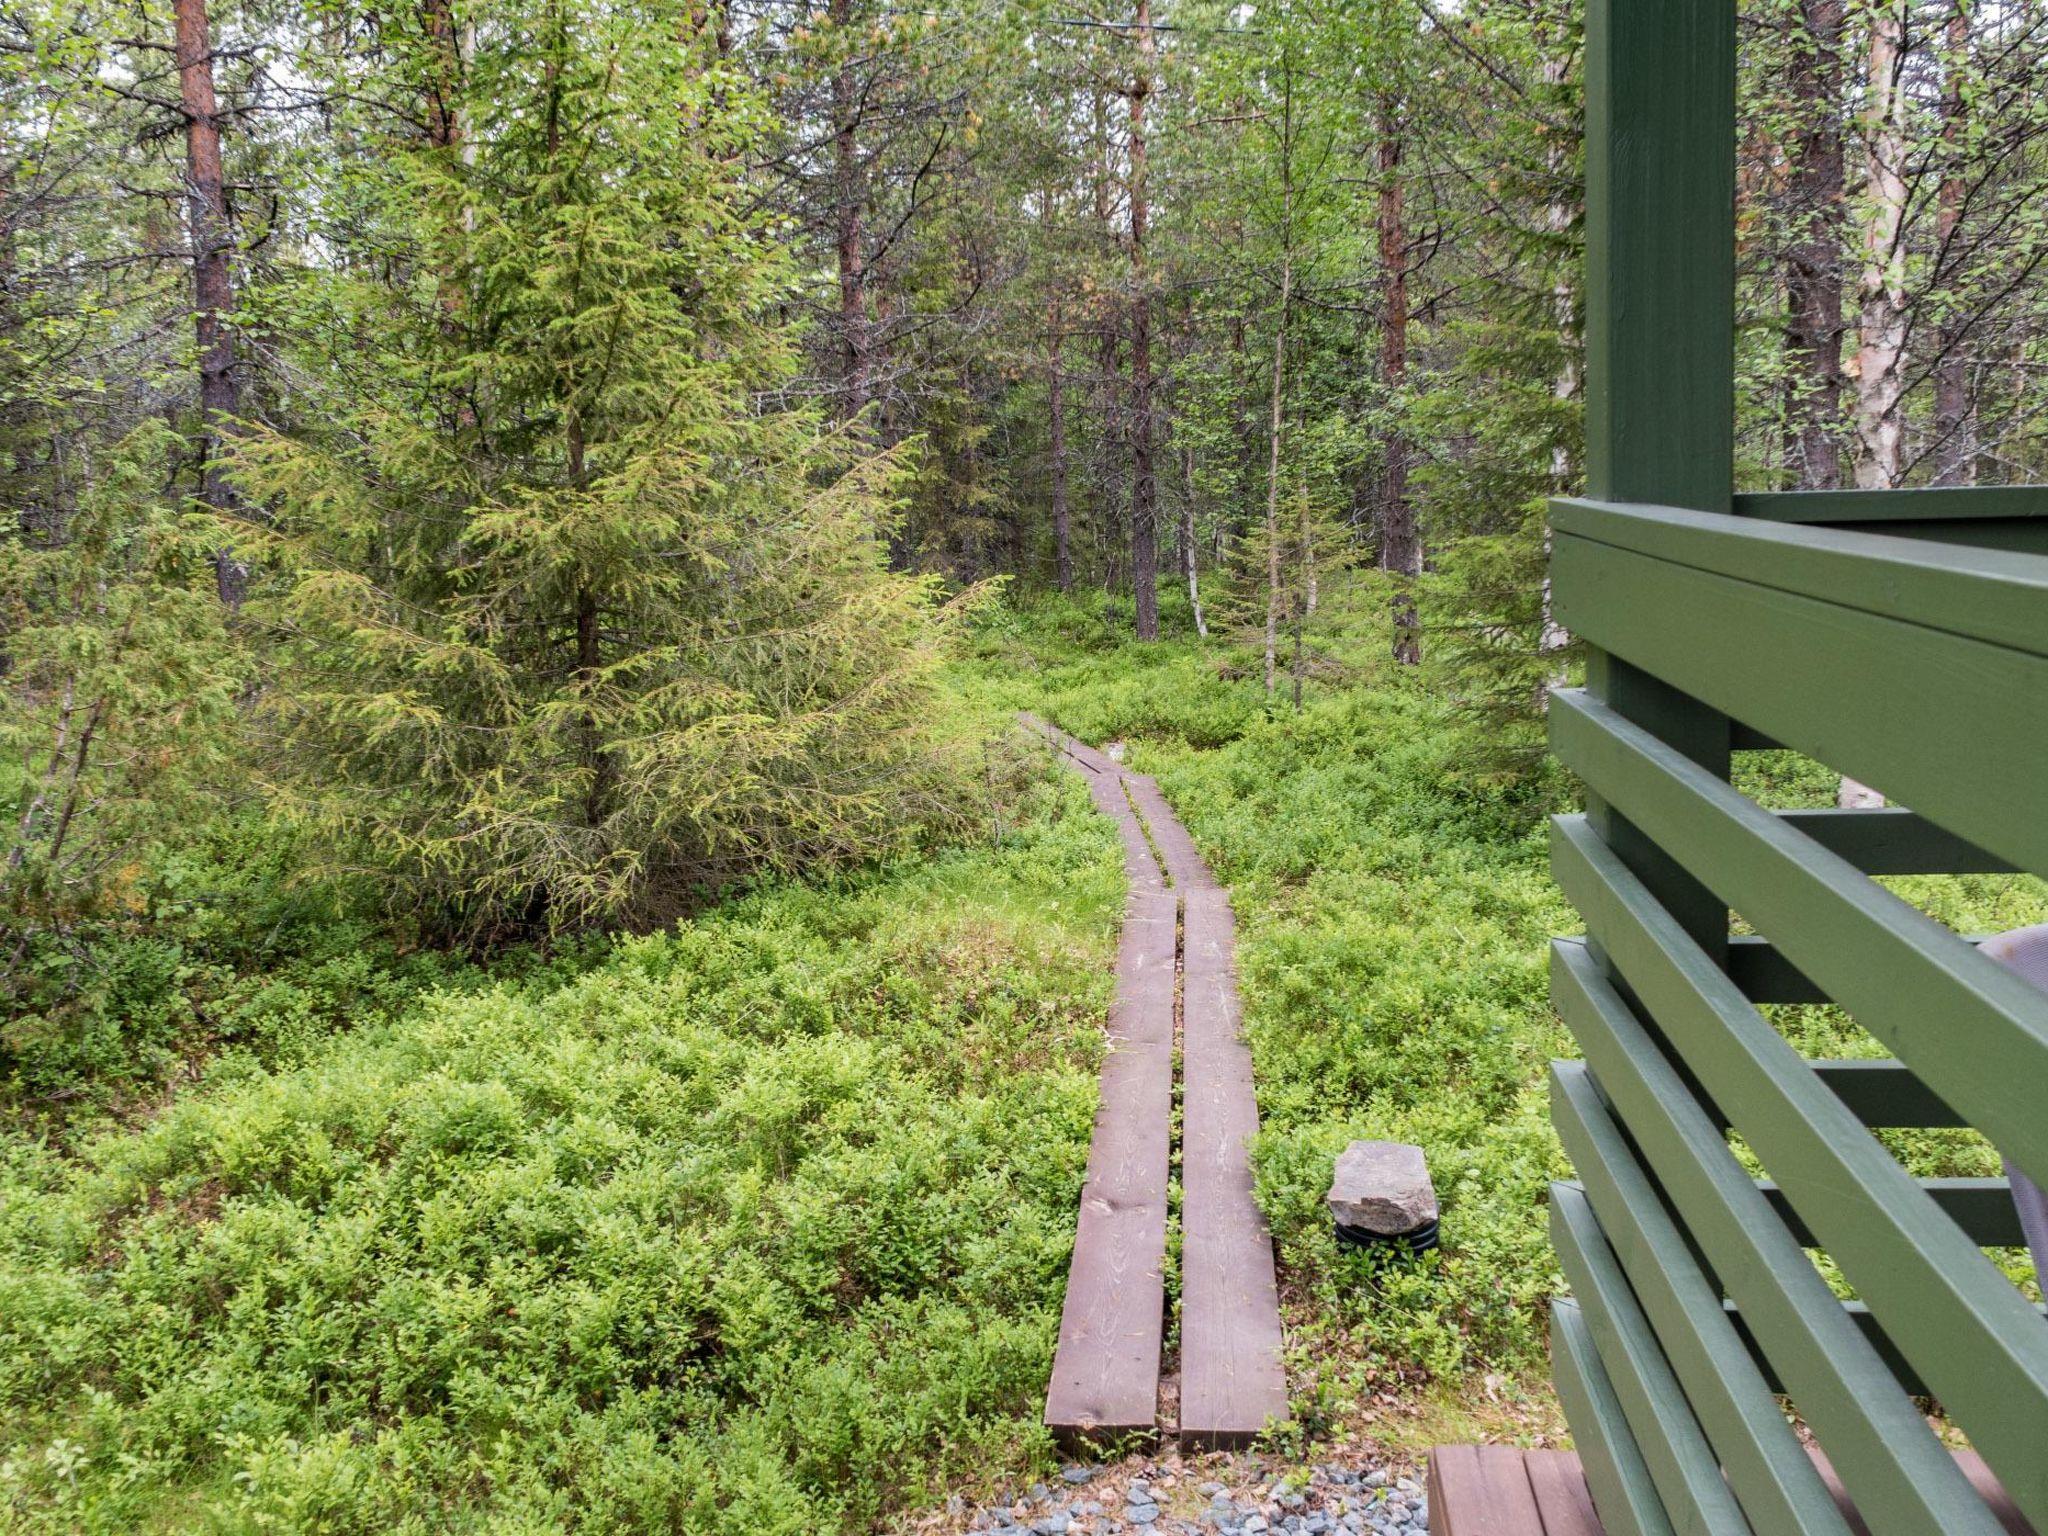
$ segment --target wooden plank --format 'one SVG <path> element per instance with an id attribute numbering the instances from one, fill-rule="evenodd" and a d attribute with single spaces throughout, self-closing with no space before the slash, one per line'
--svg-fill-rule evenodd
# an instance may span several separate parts
<path id="1" fill-rule="evenodd" d="M 1915 1181 L 1936 1207 L 1952 1220 L 1972 1243 L 1990 1247 L 2023 1247 L 2026 1242 L 2008 1180 L 2001 1178 L 1946 1178 Z M 1802 1247 L 1824 1246 L 1781 1187 L 1770 1181 L 1759 1181 L 1759 1188 Z"/>
<path id="2" fill-rule="evenodd" d="M 1555 1450 L 1534 1450 L 1523 1452 L 1524 1469 L 1542 1517 L 1544 1536 L 1604 1536 L 1576 1454 Z"/>
<path id="3" fill-rule="evenodd" d="M 1732 498 L 1735 72 L 1734 13 L 1724 0 L 1588 0 L 1585 43 L 1586 455 L 1589 494 L 1618 501 L 1660 503 L 1727 513 Z M 1709 770 L 1726 775 L 1731 738 L 1726 717 L 1665 686 L 1603 645 L 1587 662 L 1588 686 L 1617 710 L 1679 746 Z M 1726 907 L 1596 797 L 1587 808 L 1613 846 L 1704 944 L 1727 932 Z"/>
<path id="4" fill-rule="evenodd" d="M 2048 1421 L 2048 1332 L 2017 1290 L 1806 1065 L 1579 818 L 1561 818 L 1554 824 L 1553 868 L 1560 884 L 1669 1042 L 1720 1104 L 1904 1354 L 1942 1399 L 1948 1413 L 1997 1464 L 2022 1480 L 2013 1490 L 2023 1506 L 2048 1511 L 2048 1460 L 2039 1458 L 2041 1424 Z"/>
<path id="5" fill-rule="evenodd" d="M 1554 1300 L 1551 1317 L 1551 1355 L 1554 1381 L 1576 1441 L 1591 1496 L 1604 1528 L 1616 1536 L 1675 1536 L 1674 1529 L 1659 1500 L 1656 1489 L 1609 1382 L 1580 1309 L 1566 1297 Z"/>
<path id="6" fill-rule="evenodd" d="M 1896 807 L 1868 809 L 1828 809 L 1774 812 L 1783 824 L 1807 836 L 1869 875 L 2012 873 L 2016 866 L 1967 842 L 1912 811 Z"/>
<path id="7" fill-rule="evenodd" d="M 1171 1131 L 1176 909 L 1170 892 L 1133 891 L 1121 941 L 1117 987 L 1109 1019 L 1112 1045 L 1101 1072 L 1101 1090 L 1045 1414 L 1047 1426 L 1068 1443 L 1152 1432 L 1156 1424 L 1165 1302 L 1164 1270 Z"/>
<path id="8" fill-rule="evenodd" d="M 1876 491 L 1857 490 L 1745 493 L 1734 497 L 1734 510 L 1741 516 L 1798 524 L 1828 524 L 1848 522 L 2037 519 L 2048 518 L 2048 486 L 1939 487 Z"/>
<path id="9" fill-rule="evenodd" d="M 1582 944 L 1559 941 L 1552 946 L 1552 1000 L 1586 1052 L 1588 1063 L 1663 1192 L 1700 1248 L 1710 1253 L 1720 1285 L 1741 1305 L 1745 1321 L 1808 1422 L 1855 1479 L 1868 1507 L 1885 1511 L 1884 1532 L 1928 1536 L 1950 1531 L 1997 1536 L 1990 1524 L 1969 1520 L 1967 1489 L 1927 1425 L 1797 1243 L 1773 1215 L 1717 1127 Z"/>
<path id="10" fill-rule="evenodd" d="M 1821 987 L 2037 1181 L 2048 1180 L 2048 1117 L 2040 1113 L 2040 1085 L 2048 1081 L 2048 996 L 1977 952 L 1972 945 L 1814 845 L 1728 786 L 1581 692 L 1565 690 L 1552 697 L 1552 740 L 1567 764 L 1610 797 L 1776 945 L 1790 962 Z"/>
<path id="11" fill-rule="evenodd" d="M 2048 776 L 2036 771 L 2048 753 L 2048 656 L 1682 566 L 1580 537 L 1558 537 L 1552 567 L 1560 620 L 1597 647 L 1618 652 L 1662 680 L 1879 789 L 1978 846 L 2034 873 L 2048 873 Z M 2040 608 L 2011 626 L 2048 623 L 2048 600 L 2033 598 Z"/>
<path id="12" fill-rule="evenodd" d="M 1164 874 L 1125 793 L 1121 766 L 1099 752 L 1027 712 L 1019 717 L 1027 727 L 1043 737 L 1075 767 L 1081 771 L 1096 809 L 1116 824 L 1125 859 L 1127 881 L 1133 890 L 1164 890 Z"/>
<path id="13" fill-rule="evenodd" d="M 1705 1536 L 1749 1536 L 1750 1527 L 1648 1319 L 1644 1315 L 1582 1191 L 1564 1184 L 1553 1186 L 1549 1225 L 1553 1244 L 1664 1509 L 1676 1527 Z"/>
<path id="14" fill-rule="evenodd" d="M 1189 833 L 1174 813 L 1155 780 L 1148 776 L 1126 773 L 1125 783 L 1131 799 L 1152 837 L 1172 884 L 1185 889 L 1215 889 L 1217 883 Z"/>
<path id="15" fill-rule="evenodd" d="M 1429 1453 L 1426 1483 L 1432 1529 L 1455 1536 L 1549 1536 L 1520 1450 L 1499 1446 L 1448 1445 L 1433 1448 Z"/>
<path id="16" fill-rule="evenodd" d="M 1615 551 L 1651 557 L 1684 571 L 1716 575 L 1848 610 L 2048 656 L 2048 559 L 2034 555 L 1815 527 L 1794 527 L 1676 506 L 1619 505 L 1588 498 L 1553 502 L 1552 524 L 1559 536 L 1592 541 Z M 1613 607 L 1621 594 L 1601 593 L 1595 607 Z M 1840 654 L 1839 645 L 1825 652 L 1829 660 Z"/>
<path id="17" fill-rule="evenodd" d="M 1289 1416 L 1271 1235 L 1254 1197 L 1248 1147 L 1259 1129 L 1250 1053 L 1241 1036 L 1241 1008 L 1234 973 L 1234 926 L 1227 896 L 1212 885 L 1183 887 L 1183 1063 L 1180 1431 L 1184 1445 L 1206 1449 L 1241 1445 Z"/>
<path id="18" fill-rule="evenodd" d="M 1717 1286 L 1698 1261 L 1605 1107 L 1583 1063 L 1557 1062 L 1552 1065 L 1553 1120 L 1585 1188 L 1606 1236 L 1746 1514 L 1758 1530 L 1842 1536 L 1841 1522 L 1741 1335 L 1725 1310 Z"/>
<path id="19" fill-rule="evenodd" d="M 1598 498 L 1729 510 L 1732 501 L 1734 282 L 1735 17 L 1726 0 L 1590 0 L 1585 26 L 1586 445 L 1589 492 Z"/>

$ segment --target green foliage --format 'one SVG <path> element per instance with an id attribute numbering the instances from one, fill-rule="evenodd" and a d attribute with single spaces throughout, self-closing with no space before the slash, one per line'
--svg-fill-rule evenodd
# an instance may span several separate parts
<path id="1" fill-rule="evenodd" d="M 932 585 L 887 569 L 885 541 L 906 462 L 766 398 L 789 383 L 797 360 L 777 310 L 794 279 L 771 219 L 750 210 L 741 168 L 757 132 L 749 87 L 712 62 L 681 5 L 564 5 L 480 27 L 455 105 L 461 146 L 387 132 L 379 156 L 340 185 L 368 226 L 345 236 L 363 252 L 410 248 L 403 282 L 345 265 L 289 282 L 267 301 L 314 335 L 328 385 L 289 432 L 250 432 L 239 446 L 238 478 L 248 498 L 272 510 L 283 592 L 266 606 L 293 662 L 267 703 L 291 757 L 275 788 L 294 809 L 352 846 L 367 842 L 455 926 L 470 932 L 661 921 L 732 878 L 886 855 L 956 812 L 959 784 L 935 738 L 930 680 L 949 626 Z"/>
<path id="2" fill-rule="evenodd" d="M 877 878 L 756 894 L 665 935 L 614 941 L 574 970 L 423 994 L 413 1005 L 311 1049 L 291 1070 L 230 1072 L 180 1098 L 143 1130 L 105 1133 L 73 1160 L 17 1135 L 0 1144 L 0 1521 L 27 1530 L 603 1531 L 781 1533 L 850 1530 L 950 1479 L 1011 1473 L 1047 1451 L 1037 1422 L 1094 1104 L 1094 1054 L 1121 882 L 1115 843 L 1070 781 L 1032 789 L 1023 824 L 995 848 L 934 858 Z"/>
<path id="3" fill-rule="evenodd" d="M 0 1006 L 13 1017 L 0 1044 L 0 1062 L 11 1058 L 40 1015 L 65 1008 L 92 979 L 80 958 L 93 932 L 139 911 L 148 901 L 148 855 L 217 805 L 238 776 L 238 696 L 249 675 L 215 592 L 212 555 L 222 535 L 212 519 L 186 514 L 160 488 L 170 434 L 156 428 L 135 433 L 107 462 L 84 473 L 85 493 L 57 526 L 22 525 L 0 542 L 0 626 L 8 638 L 0 685 L 0 803 L 7 807 L 0 859 Z"/>

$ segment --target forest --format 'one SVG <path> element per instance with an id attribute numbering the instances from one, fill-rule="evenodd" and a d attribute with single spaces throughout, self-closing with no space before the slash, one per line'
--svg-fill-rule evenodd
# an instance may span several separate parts
<path id="1" fill-rule="evenodd" d="M 1541 1204 L 1564 1161 L 1545 1114 L 1544 1064 L 1571 1049 L 1545 998 L 1545 941 L 1576 921 L 1545 873 L 1544 817 L 1577 794 L 1544 749 L 1548 695 L 1583 667 L 1549 600 L 1547 501 L 1584 488 L 1586 15 L 1575 0 L 427 0 L 0 0 L 0 1410 L 0 1530 L 788 1532 L 894 1530 L 1060 1465 L 1039 1419 L 1094 1105 L 1124 883 L 1114 835 L 1014 721 L 1028 709 L 1152 772 L 1233 895 L 1260 1112 L 1256 1192 L 1278 1250 L 1295 1453 L 1370 1443 L 1406 1467 L 1432 1434 L 1561 1435 L 1545 1367 L 1545 1304 L 1561 1286 Z M 2048 14 L 2040 0 L 1744 0 L 1737 23 L 1735 484 L 1746 491 L 2027 485 L 2048 479 Z M 1427 1144 L 1446 1208 L 1443 1252 L 1390 1270 L 1335 1244 L 1320 1206 L 1332 1156 L 1364 1133 Z M 1968 875 L 1899 889 L 1952 926 L 1988 931 L 2048 913 L 2039 881 Z M 1774 805 L 1851 805 L 1870 792 L 1790 753 L 1763 753 L 1746 788 Z M 1905 1154 L 1959 1174 L 1989 1155 L 1931 1133 Z M 1794 1035 L 1845 1032 L 1830 1010 L 1790 1008 Z"/>

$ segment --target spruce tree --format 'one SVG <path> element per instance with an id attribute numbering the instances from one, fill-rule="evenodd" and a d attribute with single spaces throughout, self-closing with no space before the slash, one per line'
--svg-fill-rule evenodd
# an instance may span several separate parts
<path id="1" fill-rule="evenodd" d="M 273 521 L 272 553 L 286 576 L 267 610 L 295 644 L 293 685 L 270 694 L 290 756 L 280 786 L 295 806 L 348 838 L 368 838 L 460 925 L 476 930 L 665 918 L 699 890 L 745 874 L 885 851 L 948 802 L 924 718 L 945 620 L 928 585 L 888 571 L 883 549 L 902 464 L 780 397 L 796 366 L 793 338 L 776 316 L 793 280 L 780 228 L 752 210 L 741 175 L 759 120 L 754 99 L 683 5 L 554 2 L 531 13 L 483 12 L 399 40 L 398 79 L 434 81 L 434 131 L 391 130 L 346 192 L 348 258 L 277 298 L 325 340 L 307 366 L 317 397 L 292 402 L 308 429 L 248 434 L 239 451 L 243 493 Z"/>

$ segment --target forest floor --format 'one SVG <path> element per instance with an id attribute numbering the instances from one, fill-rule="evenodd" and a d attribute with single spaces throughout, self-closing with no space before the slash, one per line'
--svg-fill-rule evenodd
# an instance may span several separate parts
<path id="1" fill-rule="evenodd" d="M 405 953 L 307 908 L 232 837 L 240 864 L 190 875 L 235 897 L 159 923 L 101 957 L 105 989 L 77 1019 L 8 1021 L 8 1112 L 0 1126 L 0 1529 L 33 1531 L 672 1532 L 744 1536 L 1016 1530 L 1050 1536 L 1200 1525 L 1250 1535 L 1386 1529 L 1413 1528 L 1422 1451 L 1444 1440 L 1555 1442 L 1563 1430 L 1545 1375 L 1545 1300 L 1562 1285 L 1545 1233 L 1546 1185 L 1565 1170 L 1545 1114 L 1544 1066 L 1571 1046 L 1546 1006 L 1545 941 L 1575 923 L 1547 877 L 1542 819 L 1558 786 L 1480 780 L 1443 680 L 1392 665 L 1373 614 L 1323 640 L 1299 711 L 1259 687 L 1255 652 L 1226 640 L 1131 646 L 1115 609 L 1056 605 L 986 616 L 952 678 L 960 710 L 987 724 L 988 829 L 978 841 L 855 876 L 740 895 L 667 932 L 476 964 Z M 1278 1253 L 1293 1423 L 1259 1453 L 1218 1459 L 1157 1452 L 1067 1472 L 1040 1422 L 1091 1124 L 1124 878 L 1116 838 L 1077 783 L 1007 723 L 1026 706 L 1154 776 L 1232 898 L 1262 1120 L 1253 1170 Z M 1361 1135 L 1424 1145 L 1444 1205 L 1442 1251 L 1389 1264 L 1337 1246 L 1322 1205 L 1335 1153 Z M 2044 909 L 2040 883 L 1976 877 L 1896 886 L 1961 929 L 2010 927 Z M 1809 1049 L 1870 1050 L 1831 1010 L 1786 1009 L 1782 1026 Z M 1749 788 L 1784 801 L 1832 793 L 1807 765 L 1765 764 Z M 1984 1150 L 1930 1140 L 1900 1150 L 1926 1171 L 1970 1173 Z"/>

